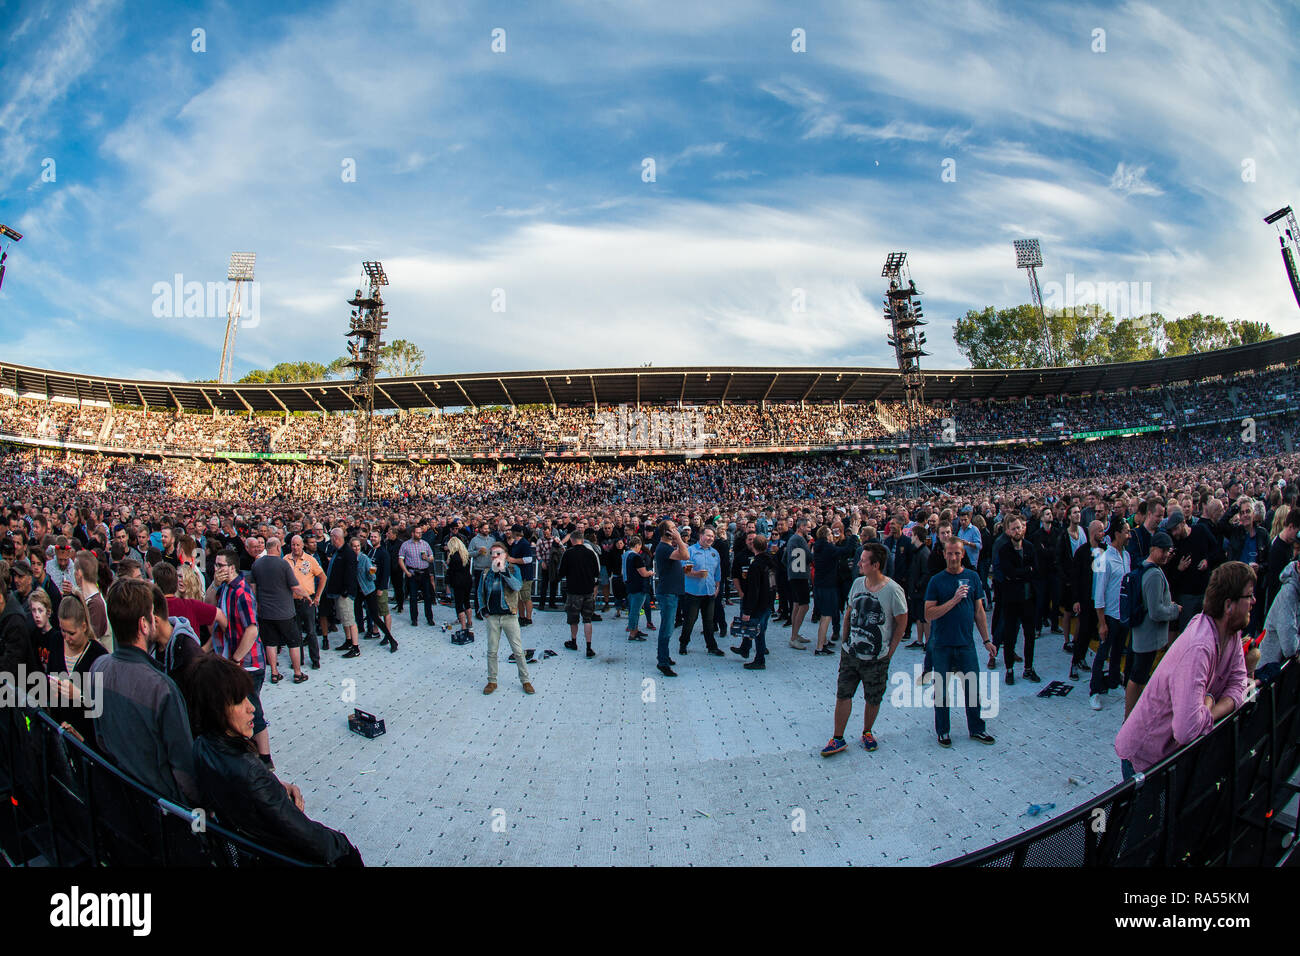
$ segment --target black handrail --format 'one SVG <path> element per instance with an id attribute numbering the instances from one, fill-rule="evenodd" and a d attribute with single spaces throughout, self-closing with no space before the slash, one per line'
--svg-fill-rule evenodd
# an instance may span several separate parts
<path id="1" fill-rule="evenodd" d="M 20 705 L 0 716 L 0 753 L 0 798 L 12 810 L 0 831 L 0 850 L 12 864 L 22 866 L 41 854 L 56 866 L 82 865 L 103 866 L 140 864 L 234 866 L 307 866 L 312 865 L 263 845 L 217 823 L 203 808 L 189 808 L 166 799 L 134 780 L 66 730 L 40 708 Z M 24 765 L 33 756 L 39 780 L 32 780 Z M 103 795 L 105 788 L 114 790 L 111 800 Z M 136 825 L 123 829 L 123 821 Z"/>
<path id="2" fill-rule="evenodd" d="M 1285 841 L 1270 842 L 1286 832 L 1276 815 L 1297 792 L 1288 782 L 1300 766 L 1300 748 L 1294 739 L 1300 728 L 1300 664 L 1293 660 L 1251 701 L 1225 719 L 1208 734 L 1184 746 L 1151 769 L 1038 826 L 999 843 L 942 864 L 946 866 L 1019 867 L 1034 866 L 1239 865 L 1247 836 L 1258 840 L 1258 853 L 1251 866 L 1279 862 Z M 1201 781 L 1213 778 L 1220 800 L 1229 803 L 1231 813 L 1213 813 L 1195 812 L 1202 802 L 1214 799 L 1214 792 L 1185 793 L 1186 783 L 1196 782 L 1198 770 Z M 1267 810 L 1250 811 L 1251 793 L 1238 794 L 1240 780 L 1258 781 L 1266 760 L 1268 788 Z M 1253 728 L 1267 720 L 1267 746 L 1253 747 L 1242 754 L 1242 728 Z M 1299 820 L 1289 829 L 1291 846 L 1300 838 Z M 1216 752 L 1226 748 L 1228 760 L 1219 759 Z"/>

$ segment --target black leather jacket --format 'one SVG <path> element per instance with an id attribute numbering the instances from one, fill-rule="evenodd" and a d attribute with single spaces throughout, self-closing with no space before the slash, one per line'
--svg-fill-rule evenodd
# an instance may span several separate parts
<path id="1" fill-rule="evenodd" d="M 310 819 L 295 806 L 281 783 L 253 751 L 245 750 L 241 741 L 229 736 L 203 735 L 194 741 L 194 760 L 203 806 L 215 815 L 216 821 L 274 850 L 306 862 L 333 865 L 357 854 L 345 835 Z"/>

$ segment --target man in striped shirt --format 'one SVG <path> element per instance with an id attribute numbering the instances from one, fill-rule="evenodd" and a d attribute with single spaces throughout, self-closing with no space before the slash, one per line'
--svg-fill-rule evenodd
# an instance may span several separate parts
<path id="1" fill-rule="evenodd" d="M 263 762 L 273 769 L 273 763 L 270 755 L 268 726 L 260 699 L 260 692 L 265 679 L 265 653 L 258 629 L 256 600 L 244 577 L 239 574 L 239 554 L 232 548 L 219 552 L 214 563 L 216 593 L 213 602 L 226 617 L 226 627 L 218 625 L 213 637 L 213 652 L 240 665 L 253 680 L 253 691 L 248 697 L 254 708 L 253 728 L 255 745 Z"/>

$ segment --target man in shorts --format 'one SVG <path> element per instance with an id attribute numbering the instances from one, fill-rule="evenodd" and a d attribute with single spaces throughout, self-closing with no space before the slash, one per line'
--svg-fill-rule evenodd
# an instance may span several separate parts
<path id="1" fill-rule="evenodd" d="M 571 639 L 563 645 L 570 650 L 578 650 L 577 637 L 579 620 L 583 623 L 586 642 L 586 657 L 591 658 L 596 656 L 592 647 L 592 624 L 595 614 L 595 591 L 599 576 L 599 560 L 594 549 L 587 547 L 579 534 L 570 535 L 568 547 L 561 560 L 559 574 L 565 580 L 566 597 L 565 608 L 567 621 L 571 631 Z"/>
<path id="2" fill-rule="evenodd" d="M 902 587 L 882 573 L 889 554 L 885 546 L 877 542 L 870 542 L 865 547 L 859 560 L 860 577 L 855 579 L 849 593 L 842 625 L 842 650 L 837 681 L 837 698 L 834 715 L 834 735 L 821 752 L 826 758 L 847 748 L 843 737 L 851 712 L 853 698 L 860 683 L 863 688 L 865 702 L 862 746 L 868 751 L 876 751 L 878 744 L 871 731 L 888 683 L 890 661 L 907 627 L 907 601 Z"/>

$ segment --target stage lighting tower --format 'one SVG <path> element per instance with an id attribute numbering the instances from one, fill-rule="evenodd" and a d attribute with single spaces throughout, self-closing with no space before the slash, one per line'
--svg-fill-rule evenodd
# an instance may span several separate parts
<path id="1" fill-rule="evenodd" d="M 228 281 L 234 281 L 234 286 L 228 305 L 227 323 L 218 378 L 219 383 L 229 382 L 232 372 L 235 338 L 242 311 L 241 293 L 244 282 L 253 282 L 256 253 L 231 253 L 228 271 Z"/>
<path id="2" fill-rule="evenodd" d="M 19 241 L 23 238 L 21 234 L 6 225 L 0 224 L 0 286 L 2 286 L 5 269 L 5 260 L 7 259 L 8 253 L 3 243 L 3 240 L 9 240 L 10 245 Z"/>
<path id="3" fill-rule="evenodd" d="M 884 314 L 892 330 L 886 341 L 894 349 L 905 392 L 909 456 L 912 473 L 929 467 L 928 442 L 921 437 L 920 411 L 923 404 L 923 379 L 919 359 L 930 354 L 922 348 L 926 343 L 926 334 L 917 328 L 926 324 L 919 294 L 908 270 L 905 252 L 889 253 L 881 274 L 890 281 L 884 301 Z"/>
<path id="4" fill-rule="evenodd" d="M 349 331 L 344 334 L 349 339 L 348 348 L 350 359 L 345 366 L 356 370 L 356 377 L 352 385 L 352 396 L 358 407 L 359 423 L 356 448 L 350 459 L 354 478 L 361 500 L 369 500 L 373 474 L 373 428 L 375 381 L 382 341 L 382 334 L 387 324 L 388 313 L 383 307 L 381 288 L 389 284 L 381 262 L 367 261 L 362 264 L 367 291 L 358 290 L 348 304 L 352 306 Z"/>
<path id="5" fill-rule="evenodd" d="M 1282 256 L 1289 280 L 1298 305 L 1300 305 L 1300 274 L 1297 270 L 1297 260 L 1300 256 L 1300 227 L 1297 223 L 1296 217 L 1290 206 L 1286 206 L 1265 218 L 1266 223 L 1275 225 L 1278 230 Z"/>

